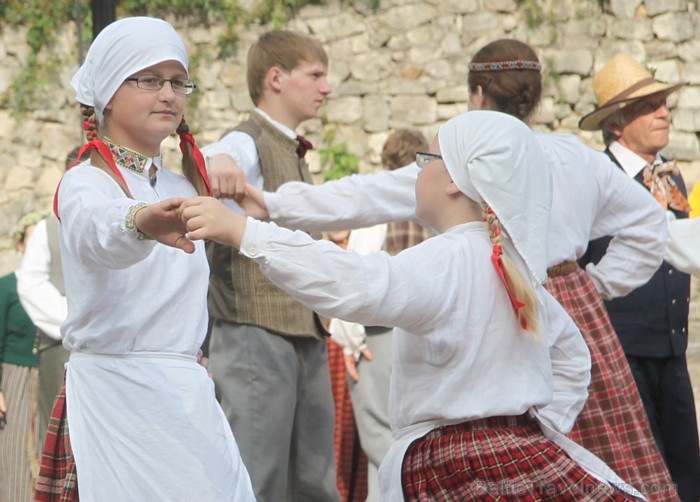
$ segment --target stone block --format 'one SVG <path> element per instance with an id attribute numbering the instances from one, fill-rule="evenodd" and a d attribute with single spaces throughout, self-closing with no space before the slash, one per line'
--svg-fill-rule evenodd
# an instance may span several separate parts
<path id="1" fill-rule="evenodd" d="M 680 81 L 680 72 L 677 60 L 654 61 L 650 60 L 646 66 L 655 70 L 655 78 L 663 82 L 675 83 Z"/>
<path id="2" fill-rule="evenodd" d="M 362 18 L 351 11 L 347 12 L 338 13 L 338 15 L 309 18 L 306 21 L 314 37 L 323 43 L 325 43 L 363 32 L 363 25 Z"/>
<path id="3" fill-rule="evenodd" d="M 383 79 L 390 75 L 391 62 L 389 53 L 384 52 L 364 54 L 356 56 L 350 63 L 351 76 L 358 80 L 363 81 L 375 82 Z"/>
<path id="4" fill-rule="evenodd" d="M 684 61 L 689 62 L 693 62 L 700 61 L 700 40 L 691 40 L 677 45 L 678 54 L 680 58 Z"/>
<path id="5" fill-rule="evenodd" d="M 388 100 L 385 97 L 373 95 L 375 96 L 367 96 L 362 100 L 363 112 L 363 119 L 364 129 L 369 132 L 377 132 L 386 131 L 388 128 L 390 112 L 390 108 Z"/>
<path id="6" fill-rule="evenodd" d="M 463 14 L 467 14 L 476 12 L 479 8 L 478 0 L 443 0 L 441 3 L 442 10 L 443 8 L 446 13 Z"/>
<path id="7" fill-rule="evenodd" d="M 652 28 L 652 21 L 649 19 L 625 18 L 611 18 L 608 23 L 610 34 L 617 38 L 627 40 L 636 40 L 649 41 L 653 40 L 654 34 Z"/>
<path id="8" fill-rule="evenodd" d="M 33 188 L 34 173 L 33 169 L 27 167 L 21 166 L 15 166 L 10 169 L 4 183 L 4 189 L 9 193 L 25 188 Z"/>
<path id="9" fill-rule="evenodd" d="M 677 104 L 678 108 L 685 109 L 696 109 L 700 108 L 700 87 L 693 86 L 689 86 L 680 89 L 678 95 L 678 100 Z"/>
<path id="10" fill-rule="evenodd" d="M 680 74 L 680 80 L 690 82 L 691 85 L 696 84 L 694 85 L 700 84 L 700 61 L 696 62 L 687 62 L 682 66 Z"/>
<path id="11" fill-rule="evenodd" d="M 427 4 L 409 4 L 390 8 L 375 15 L 374 19 L 383 30 L 395 33 L 405 32 L 409 30 L 431 21 L 435 16 L 435 8 Z"/>
<path id="12" fill-rule="evenodd" d="M 468 89 L 466 85 L 457 85 L 455 86 L 439 88 L 437 91 L 436 96 L 437 101 L 441 104 L 446 103 L 465 103 L 468 101 L 469 95 Z"/>
<path id="13" fill-rule="evenodd" d="M 328 121 L 347 124 L 356 122 L 363 117 L 363 113 L 362 98 L 355 96 L 346 96 L 342 97 L 330 98 L 326 103 L 326 114 Z"/>
<path id="14" fill-rule="evenodd" d="M 484 0 L 484 7 L 490 11 L 505 12 L 513 12 L 518 8 L 518 3 L 514 0 Z"/>
<path id="15" fill-rule="evenodd" d="M 390 117 L 391 123 L 400 123 L 406 126 L 424 125 L 432 123 L 437 120 L 437 104 L 434 99 L 428 96 L 412 95 L 400 95 L 392 98 L 390 104 Z"/>
<path id="16" fill-rule="evenodd" d="M 680 161 L 692 161 L 698 159 L 700 156 L 700 145 L 696 134 L 688 132 L 674 131 L 670 136 L 669 144 L 662 152 L 663 155 L 677 159 Z"/>
<path id="17" fill-rule="evenodd" d="M 463 102 L 461 103 L 438 104 L 438 114 L 437 121 L 446 121 L 460 114 L 468 111 L 468 103 Z"/>
<path id="18" fill-rule="evenodd" d="M 498 19 L 493 13 L 483 10 L 474 14 L 468 14 L 463 17 L 463 21 L 462 35 L 464 36 L 473 37 L 479 34 L 491 32 L 499 28 Z"/>
<path id="19" fill-rule="evenodd" d="M 673 129 L 678 131 L 689 132 L 696 132 L 700 131 L 700 108 L 694 109 L 687 109 L 679 109 L 673 110 L 672 117 Z"/>
<path id="20" fill-rule="evenodd" d="M 586 50 L 572 49 L 565 49 L 563 50 L 555 50 L 547 51 L 545 58 L 550 64 L 550 68 L 552 72 L 560 73 L 572 73 L 580 75 L 589 75 L 593 64 L 593 57 L 590 51 Z"/>
<path id="21" fill-rule="evenodd" d="M 662 40 L 669 40 L 677 43 L 692 39 L 695 35 L 695 28 L 692 18 L 686 13 L 680 13 L 672 12 L 657 16 L 653 20 L 652 28 L 656 36 Z"/>
<path id="22" fill-rule="evenodd" d="M 614 40 L 604 39 L 596 51 L 594 55 L 593 74 L 597 73 L 602 67 L 614 57 L 619 54 L 625 54 L 640 62 L 646 61 L 646 51 L 642 42 L 633 40 L 627 41 Z"/>
<path id="23" fill-rule="evenodd" d="M 610 9 L 614 16 L 622 18 L 633 18 L 638 7 L 641 3 L 641 0 L 610 0 Z"/>
<path id="24" fill-rule="evenodd" d="M 688 7 L 688 2 L 685 0 L 644 0 L 644 4 L 648 15 L 652 17 L 669 12 L 680 11 L 686 11 Z"/>

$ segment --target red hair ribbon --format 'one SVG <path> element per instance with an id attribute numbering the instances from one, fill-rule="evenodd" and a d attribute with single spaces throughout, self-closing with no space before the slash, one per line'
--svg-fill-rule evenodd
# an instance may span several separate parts
<path id="1" fill-rule="evenodd" d="M 519 318 L 522 329 L 527 330 L 527 322 L 525 318 L 518 315 L 521 308 L 525 307 L 525 304 L 518 300 L 514 295 L 508 284 L 502 258 L 503 252 L 502 248 L 499 244 L 494 244 L 492 250 L 491 260 L 506 289 L 509 299 L 517 317 Z M 494 237 L 498 237 L 501 233 L 500 227 L 496 226 L 493 230 Z M 495 214 L 490 207 L 486 210 L 488 214 Z M 484 218 L 485 222 L 488 218 Z"/>
<path id="2" fill-rule="evenodd" d="M 192 133 L 188 131 L 187 133 L 180 135 L 180 141 L 179 145 L 181 151 L 184 155 L 186 145 L 188 142 L 191 146 L 194 158 L 198 171 L 206 186 L 208 195 L 212 195 L 212 191 L 206 170 L 206 166 L 204 158 L 200 150 L 196 144 Z"/>
<path id="3" fill-rule="evenodd" d="M 122 174 L 117 167 L 112 154 L 108 146 L 98 138 L 94 136 L 89 142 L 82 146 L 78 153 L 78 160 L 80 160 L 86 152 L 94 149 L 98 151 L 98 152 L 106 162 L 114 174 L 123 184 L 128 190 L 128 186 Z M 58 192 L 60 185 L 60 181 L 54 194 L 53 207 L 53 212 L 60 221 L 60 219 L 58 212 Z M 70 169 L 80 162 L 76 162 L 67 169 Z M 89 121 L 85 121 L 86 126 Z"/>

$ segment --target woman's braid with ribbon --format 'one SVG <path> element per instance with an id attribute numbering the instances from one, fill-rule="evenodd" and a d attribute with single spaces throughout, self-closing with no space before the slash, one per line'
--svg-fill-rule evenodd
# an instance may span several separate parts
<path id="1" fill-rule="evenodd" d="M 506 289 L 509 298 L 522 329 L 528 331 L 531 326 L 529 326 L 526 318 L 521 310 L 526 307 L 525 303 L 521 302 L 515 295 L 513 291 L 512 282 L 507 270 L 508 267 L 504 264 L 503 250 L 501 245 L 502 241 L 502 231 L 499 219 L 490 207 L 486 206 L 482 207 L 484 213 L 483 220 L 487 223 L 489 230 L 490 238 L 493 245 L 492 250 L 491 260 Z"/>

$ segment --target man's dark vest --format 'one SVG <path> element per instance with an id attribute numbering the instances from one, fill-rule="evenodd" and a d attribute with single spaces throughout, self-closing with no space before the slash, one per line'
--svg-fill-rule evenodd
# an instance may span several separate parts
<path id="1" fill-rule="evenodd" d="M 241 324 L 253 325 L 282 335 L 322 337 L 322 333 L 316 314 L 269 281 L 260 271 L 258 264 L 242 255 L 234 248 L 211 242 L 207 244 L 207 253 L 211 269 L 208 303 L 210 317 Z M 254 111 L 248 119 L 233 130 L 245 132 L 254 139 L 258 153 L 265 191 L 275 191 L 282 184 L 289 181 L 303 181 L 311 184 L 311 178 L 306 161 L 296 156 L 297 141 L 287 136 Z"/>
<path id="2" fill-rule="evenodd" d="M 681 272 L 665 261 L 647 283 L 625 296 L 604 302 L 610 317 L 611 322 L 619 338 L 625 353 L 631 356 L 655 358 L 678 356 L 685 352 L 688 341 L 688 320 L 690 296 L 690 275 Z M 582 267 L 589 263 L 598 263 L 606 251 L 612 237 L 603 237 L 590 242 L 587 251 L 578 261 Z M 674 180 L 685 196 L 686 189 L 682 176 L 673 176 Z M 673 210 L 677 219 L 688 218 L 688 213 Z M 605 151 L 616 164 L 621 165 L 610 151 Z M 642 171 L 634 179 L 642 184 Z"/>

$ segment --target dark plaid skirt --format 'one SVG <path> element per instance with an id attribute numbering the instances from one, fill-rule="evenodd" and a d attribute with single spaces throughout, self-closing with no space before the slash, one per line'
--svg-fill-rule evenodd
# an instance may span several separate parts
<path id="1" fill-rule="evenodd" d="M 494 417 L 437 428 L 411 444 L 405 455 L 402 468 L 402 481 L 405 499 L 410 502 L 446 502 L 475 500 L 482 501 L 621 501 L 634 500 L 616 489 L 595 479 L 573 460 L 557 445 L 546 438 L 533 420 L 525 415 L 517 417 Z"/>
<path id="2" fill-rule="evenodd" d="M 653 437 L 646 413 L 626 358 L 601 299 L 588 275 L 577 266 L 558 268 L 562 273 L 549 278 L 545 283 L 545 287 L 564 307 L 581 331 L 591 354 L 592 365 L 588 399 L 569 437 L 602 459 L 625 481 L 632 485 L 650 500 L 669 501 L 677 500 L 676 491 L 667 468 Z"/>
<path id="3" fill-rule="evenodd" d="M 48 426 L 36 489 L 35 502 L 67 502 L 79 500 L 78 493 L 77 478 L 75 464 L 70 444 L 66 408 L 65 383 L 61 388 L 54 404 Z"/>

